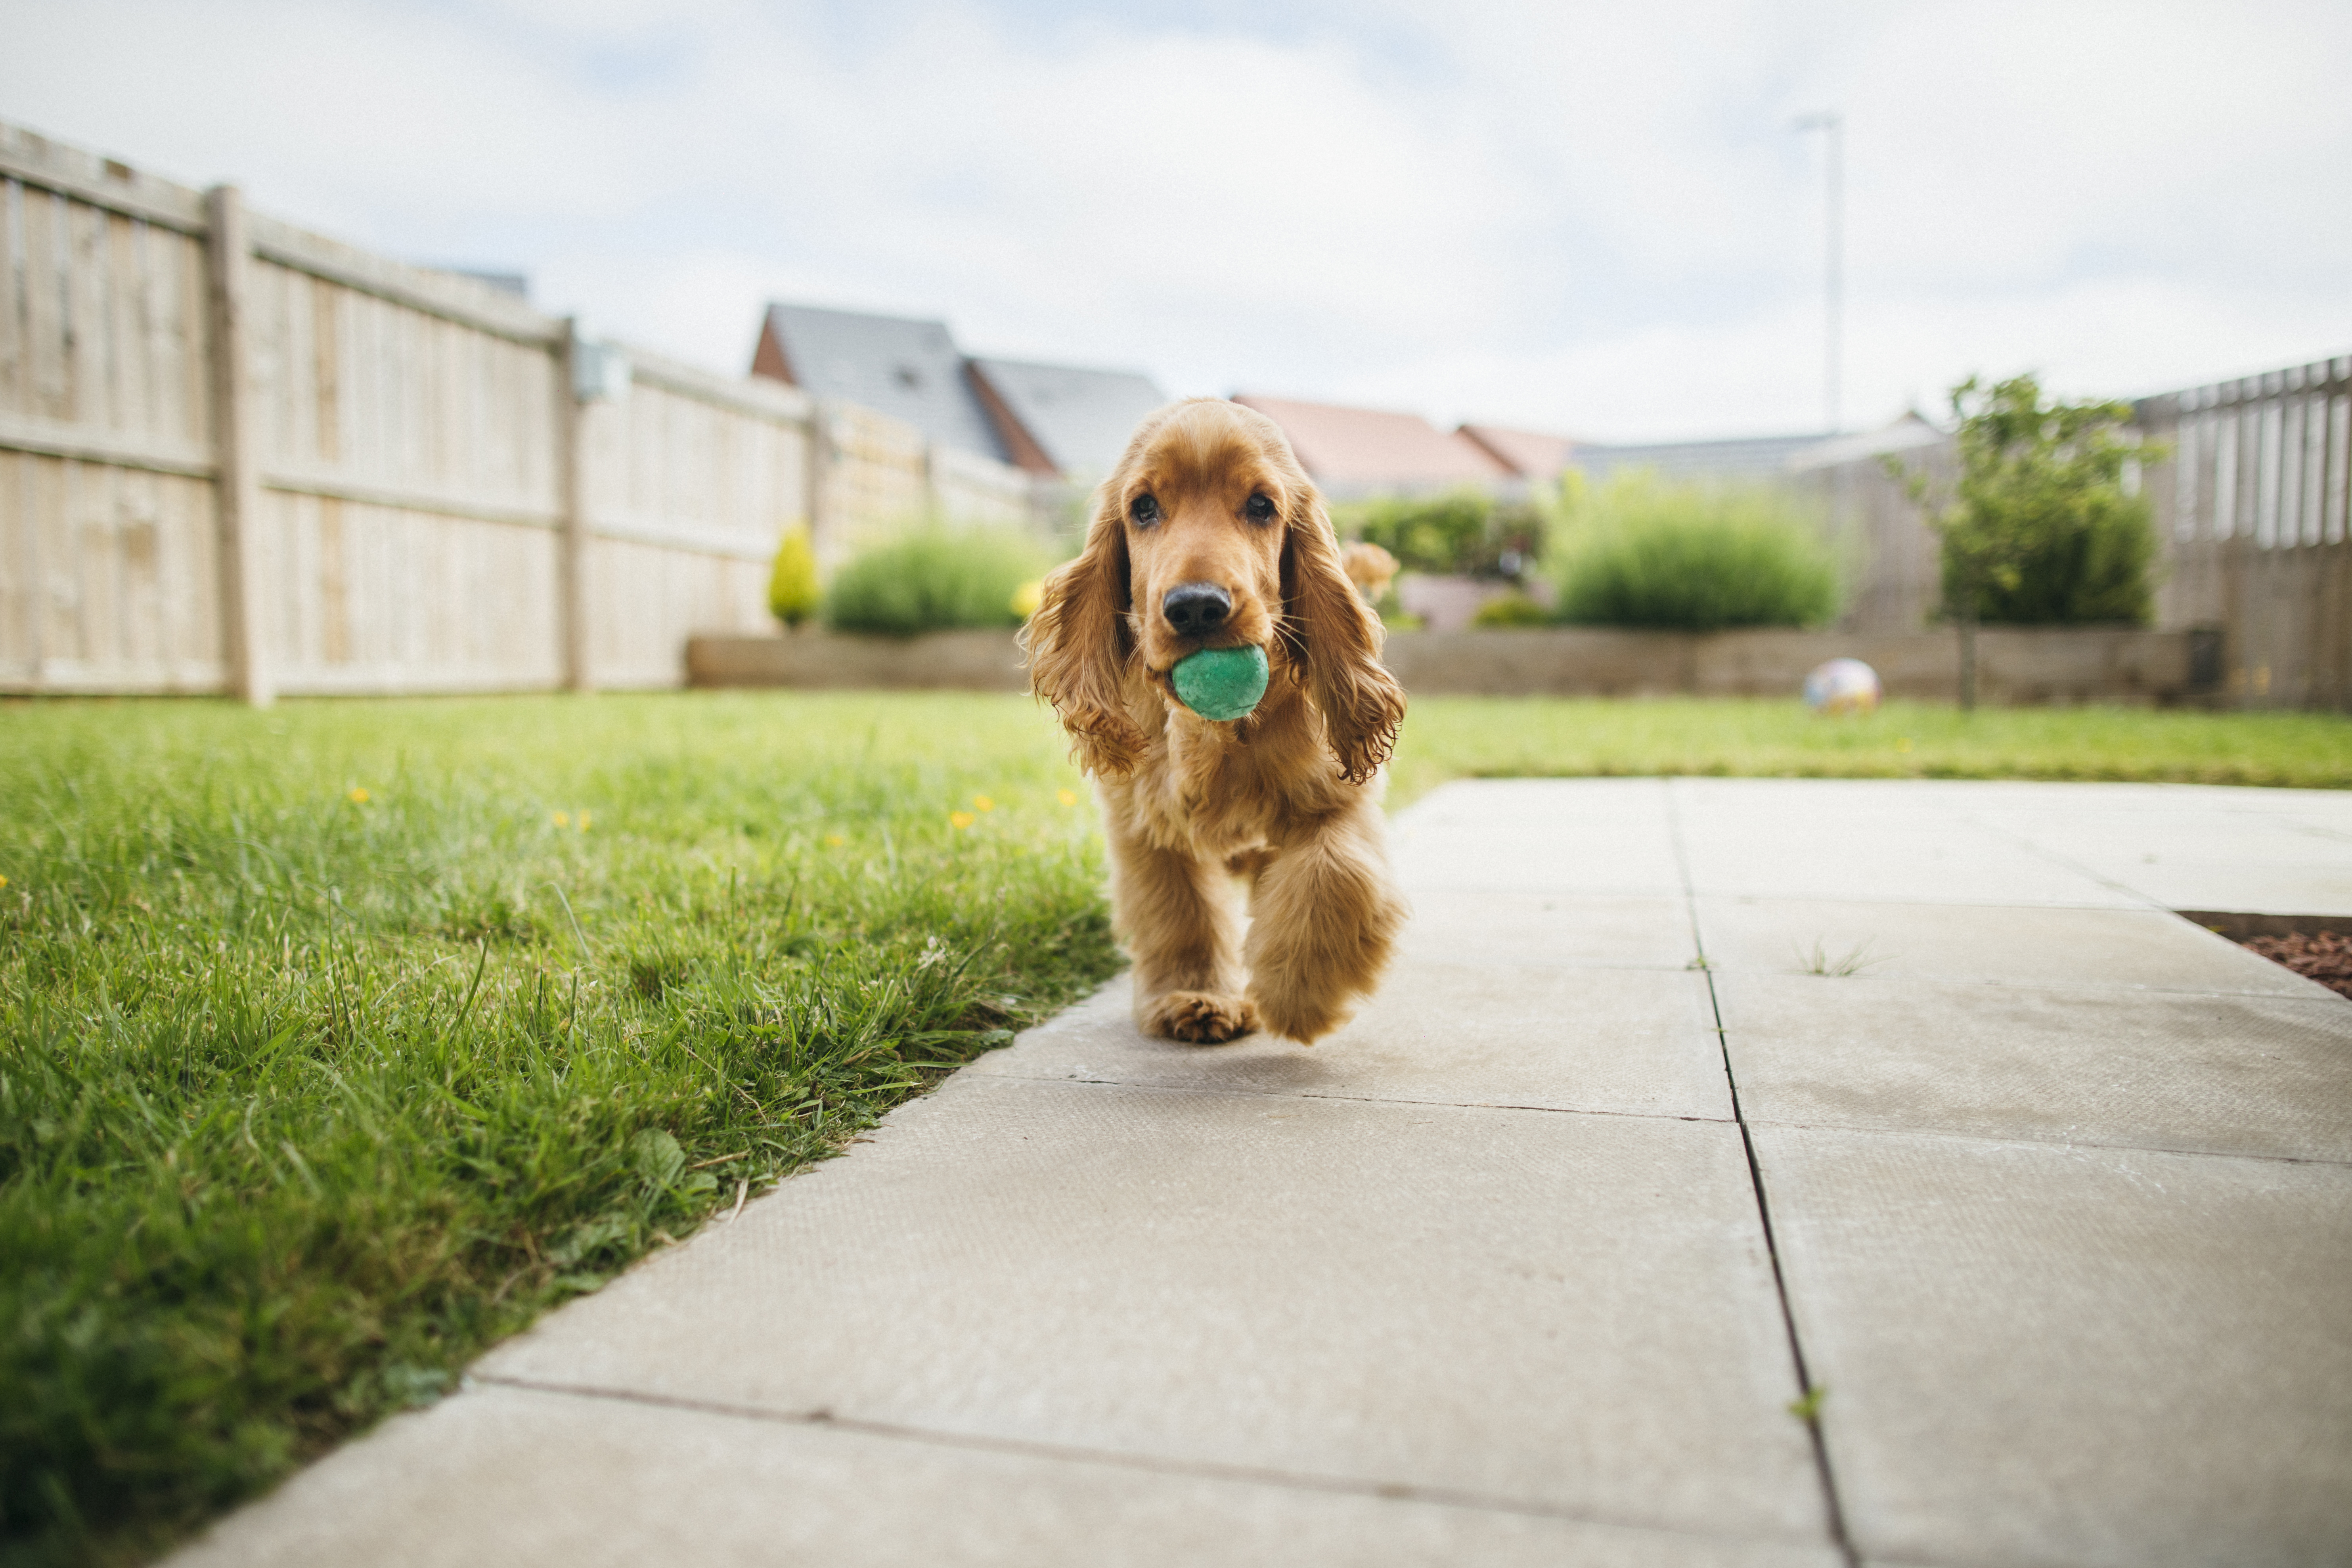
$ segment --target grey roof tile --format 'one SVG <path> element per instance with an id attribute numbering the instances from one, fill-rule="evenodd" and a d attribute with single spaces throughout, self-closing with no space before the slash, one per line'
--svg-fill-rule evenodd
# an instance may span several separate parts
<path id="1" fill-rule="evenodd" d="M 821 398 L 847 400 L 913 426 L 933 441 L 1003 461 L 1009 456 L 965 376 L 963 358 L 944 322 L 788 304 L 771 304 L 767 320 L 785 353 L 793 382 Z"/>
<path id="2" fill-rule="evenodd" d="M 1107 473 L 1118 460 L 1139 421 L 1171 400 L 1150 378 L 1139 373 L 1101 370 L 976 356 L 971 362 L 1065 477 L 1094 479 Z"/>

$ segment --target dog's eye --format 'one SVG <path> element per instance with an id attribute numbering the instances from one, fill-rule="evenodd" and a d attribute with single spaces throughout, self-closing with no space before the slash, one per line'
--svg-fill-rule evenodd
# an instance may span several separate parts
<path id="1" fill-rule="evenodd" d="M 1274 502 L 1263 493 L 1253 493 L 1245 504 L 1244 513 L 1251 521 L 1260 523 L 1271 521 L 1275 517 L 1276 509 Z"/>
<path id="2" fill-rule="evenodd" d="M 1154 497 L 1148 493 L 1134 498 L 1129 506 L 1129 514 L 1139 525 L 1149 526 L 1157 522 L 1160 515 L 1159 504 Z"/>

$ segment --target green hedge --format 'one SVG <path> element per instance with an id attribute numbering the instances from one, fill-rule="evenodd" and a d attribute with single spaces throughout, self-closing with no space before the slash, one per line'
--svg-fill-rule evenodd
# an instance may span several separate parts
<path id="1" fill-rule="evenodd" d="M 1568 623 L 1706 631 L 1736 626 L 1824 625 L 1837 616 L 1843 589 L 1836 556 L 1791 499 L 1768 487 L 1669 484 L 1643 472 L 1615 478 L 1596 490 L 1571 494 L 1557 570 L 1559 618 Z"/>
<path id="2" fill-rule="evenodd" d="M 1051 563 L 1044 549 L 1026 535 L 1008 531 L 925 528 L 856 555 L 836 573 L 825 599 L 825 622 L 836 630 L 901 637 L 939 630 L 1015 626 L 1024 619 L 1013 600 L 1022 586 L 1042 576 Z"/>

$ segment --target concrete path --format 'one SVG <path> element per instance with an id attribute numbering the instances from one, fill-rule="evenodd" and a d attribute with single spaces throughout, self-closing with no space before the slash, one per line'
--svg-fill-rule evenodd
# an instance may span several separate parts
<path id="1" fill-rule="evenodd" d="M 1417 910 L 1404 962 L 1361 1019 L 1320 1047 L 1181 1047 L 1136 1037 L 1118 984 L 899 1110 L 873 1138 L 490 1353 L 459 1396 L 386 1425 L 226 1522 L 181 1560 L 194 1563 L 1455 1564 L 2316 1564 L 2352 1562 L 2352 1005 L 2165 911 L 2169 908 L 2352 915 L 2352 795 L 2168 787 L 1703 780 L 1494 782 L 1449 785 L 1399 819 L 1398 855 Z M 1823 1388 L 1818 1436 L 1789 1409 L 1807 1383 Z"/>

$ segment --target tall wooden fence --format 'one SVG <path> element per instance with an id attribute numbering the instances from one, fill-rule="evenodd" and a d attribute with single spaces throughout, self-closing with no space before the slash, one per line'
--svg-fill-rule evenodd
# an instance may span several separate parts
<path id="1" fill-rule="evenodd" d="M 2347 542 L 2347 474 L 2352 472 L 2352 356 L 2339 358 L 2141 400 L 2137 414 L 2149 438 L 2168 443 L 2170 456 L 2151 467 L 2145 479 L 2167 555 L 2167 574 L 2159 591 L 2159 621 L 2165 625 L 2221 626 L 2226 700 L 2246 707 L 2352 709 L 2352 542 Z"/>
<path id="2" fill-rule="evenodd" d="M 765 381 L 730 378 L 579 339 L 571 324 L 474 279 L 394 263 L 244 211 L 234 189 L 199 193 L 0 124 L 0 692 L 340 693 L 677 685 L 688 633 L 762 627 L 768 564 L 784 528 L 807 521 L 826 565 L 917 511 L 987 522 L 1037 524 L 1028 478 L 1011 467 L 930 447 L 908 426 Z"/>

